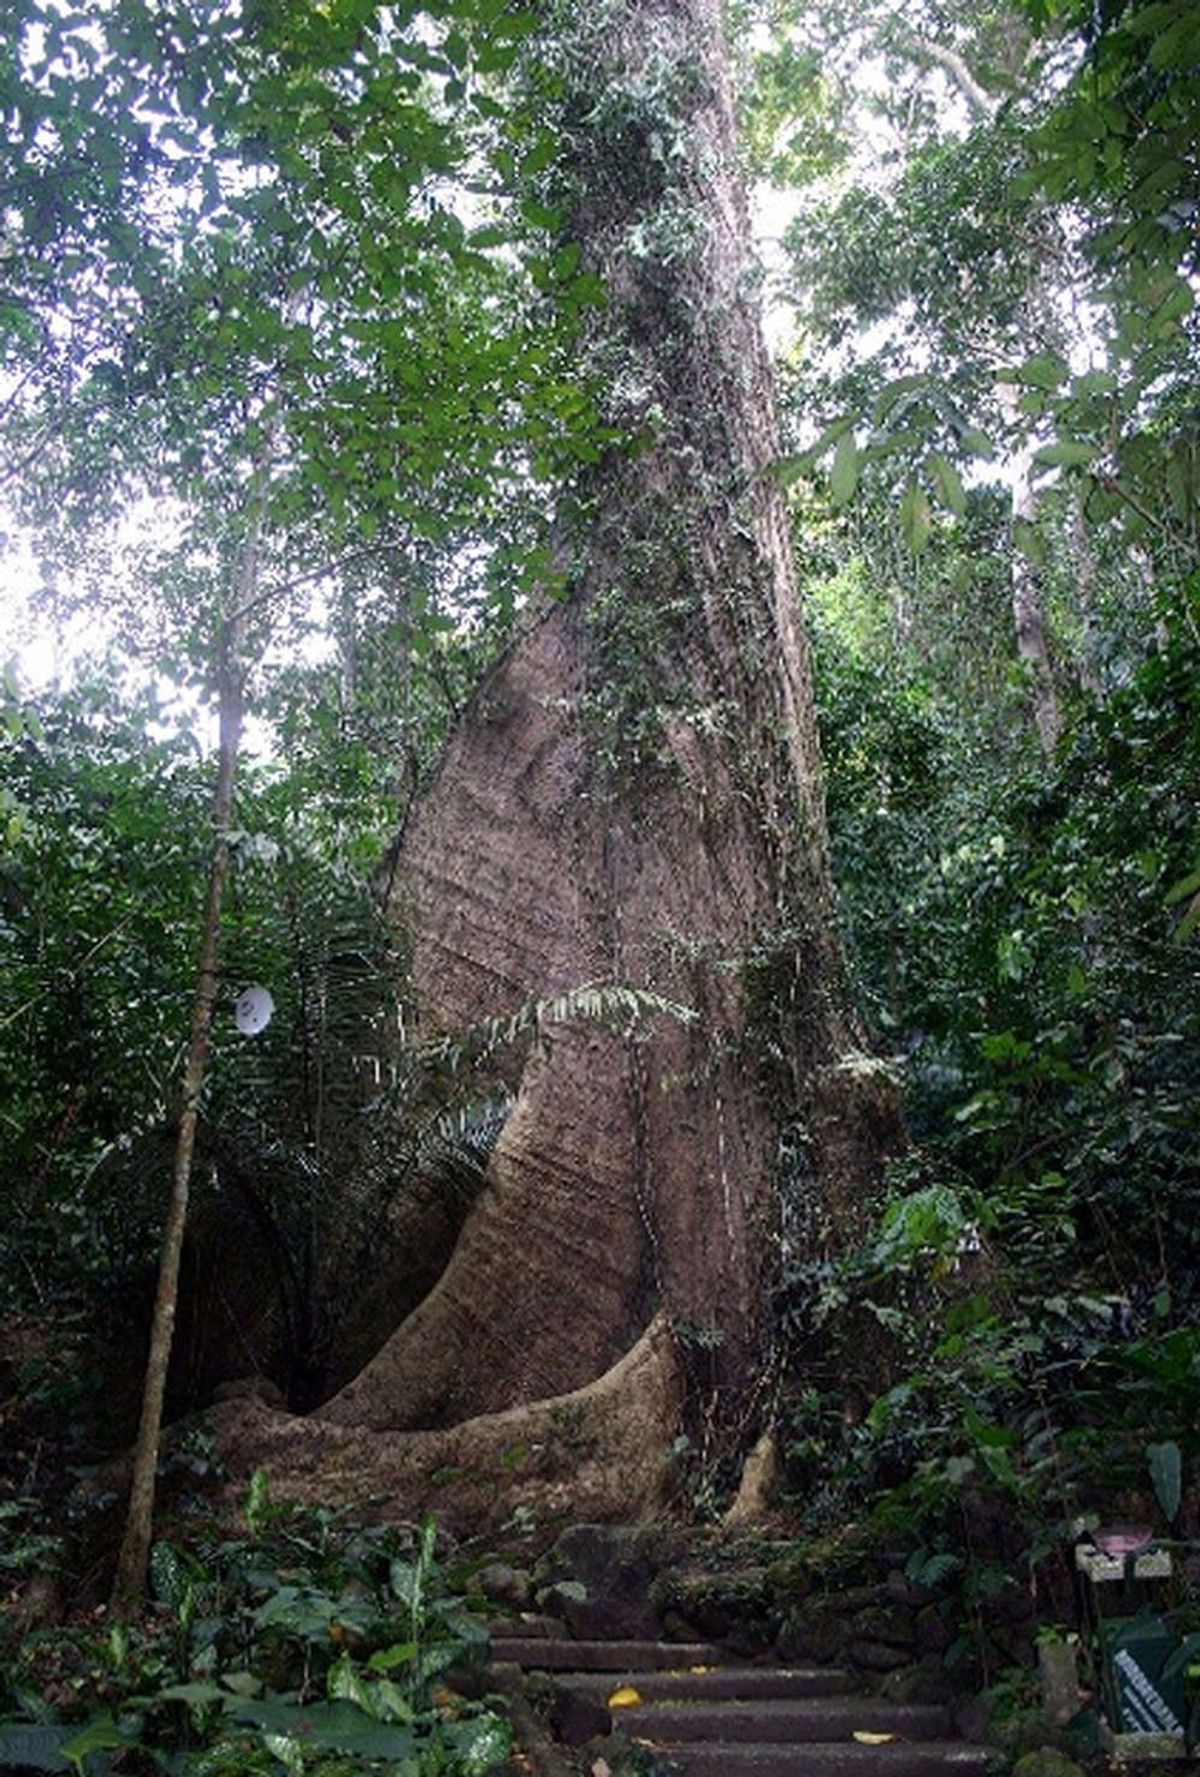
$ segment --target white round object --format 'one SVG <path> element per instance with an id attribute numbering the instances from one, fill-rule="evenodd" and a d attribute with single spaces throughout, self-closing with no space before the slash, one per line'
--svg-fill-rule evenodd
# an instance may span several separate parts
<path id="1" fill-rule="evenodd" d="M 269 990 L 259 985 L 252 985 L 244 990 L 237 1001 L 234 1014 L 237 1031 L 246 1036 L 254 1036 L 260 1034 L 270 1022 L 274 1012 L 274 1002 Z"/>

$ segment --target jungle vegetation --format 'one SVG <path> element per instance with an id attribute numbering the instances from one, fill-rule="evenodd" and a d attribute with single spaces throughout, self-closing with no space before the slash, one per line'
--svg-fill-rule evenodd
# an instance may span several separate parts
<path id="1" fill-rule="evenodd" d="M 478 1639 L 427 1530 L 363 1529 L 341 1499 L 271 1504 L 256 1468 L 237 1528 L 189 1525 L 184 1500 L 230 1486 L 195 1414 L 247 1370 L 328 1424 L 442 1425 L 586 1384 L 663 1314 L 682 1375 L 679 1419 L 660 1427 L 680 1511 L 716 1518 L 755 1434 L 775 1425 L 797 1537 L 863 1522 L 965 1602 L 1036 1568 L 1087 1512 L 1150 1514 L 1163 1532 L 1195 1533 L 1199 1446 L 1200 416 L 1197 412 L 1200 26 L 1187 0 L 1014 0 L 1010 6 L 735 0 L 719 55 L 713 5 L 606 0 L 589 22 L 559 4 L 8 0 L 0 76 L 0 491 L 13 637 L 0 700 L 0 1570 L 16 1627 L 0 1648 L 0 1714 L 68 1760 L 141 1740 L 186 1769 L 489 1771 L 508 1754 L 505 1726 L 484 1708 L 448 1722 L 434 1681 Z M 155 1536 L 149 1497 L 112 1629 L 83 1620 L 110 1587 L 121 1516 L 101 1478 L 136 1435 L 172 1175 L 178 1242 L 145 1452 L 169 1500 Z M 613 1256 L 566 1343 L 549 1319 L 570 1244 L 585 1237 L 589 1206 Z M 713 246 L 737 204 L 725 83 L 732 76 L 740 168 L 767 240 L 762 278 Z M 518 914 L 495 890 L 508 952 L 461 940 L 462 907 L 508 872 L 527 886 Z M 1004 1574 L 971 1548 L 964 1492 L 996 1501 L 1016 1531 Z M 16 1607 L 51 1570 L 65 1629 L 41 1658 Z M 543 758 L 570 818 L 507 824 Z M 464 1363 L 463 1300 L 508 1318 L 487 1363 Z M 275 1014 L 260 1037 L 239 1033 L 233 1007 L 248 983 L 269 986 Z M 290 1710 L 320 1695 L 324 1737 L 297 1749 Z M 58 672 L 39 675 L 30 626 L 57 638 Z M 768 309 L 778 429 L 753 314 Z M 427 952 L 461 946 L 463 975 L 434 980 Z M 351 1649 L 329 1639 L 348 1609 L 363 1618 Z"/>

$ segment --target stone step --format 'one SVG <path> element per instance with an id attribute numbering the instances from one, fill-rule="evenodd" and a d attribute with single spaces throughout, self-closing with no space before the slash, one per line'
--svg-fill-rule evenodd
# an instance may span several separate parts
<path id="1" fill-rule="evenodd" d="M 874 1746 L 850 1743 L 769 1744 L 712 1742 L 690 1745 L 653 1744 L 655 1767 L 665 1777 L 982 1777 L 993 1754 L 992 1749 L 950 1741 L 914 1743 L 897 1741 Z"/>
<path id="2" fill-rule="evenodd" d="M 847 1742 L 853 1745 L 855 1730 L 893 1734 L 905 1741 L 940 1741 L 952 1732 L 948 1710 L 938 1705 L 893 1704 L 877 1699 L 858 1697 L 812 1697 L 808 1698 L 649 1703 L 645 1705 L 613 1709 L 614 1725 L 632 1738 L 673 1745 L 696 1742 L 784 1744 Z"/>
<path id="3" fill-rule="evenodd" d="M 719 1651 L 710 1645 L 698 1643 L 663 1643 L 647 1641 L 579 1641 L 540 1637 L 513 1636 L 504 1638 L 502 1648 L 496 1650 L 498 1656 L 532 1670 L 560 1672 L 621 1673 L 639 1670 L 684 1670 L 699 1665 L 715 1665 L 721 1658 Z"/>
<path id="4" fill-rule="evenodd" d="M 604 1699 L 618 1688 L 633 1688 L 648 1702 L 664 1700 L 702 1700 L 716 1702 L 727 1700 L 820 1698 L 846 1695 L 854 1691 L 854 1682 L 849 1672 L 835 1667 L 793 1668 L 778 1666 L 744 1667 L 717 1666 L 692 1670 L 645 1672 L 577 1672 L 563 1677 L 569 1682 Z"/>

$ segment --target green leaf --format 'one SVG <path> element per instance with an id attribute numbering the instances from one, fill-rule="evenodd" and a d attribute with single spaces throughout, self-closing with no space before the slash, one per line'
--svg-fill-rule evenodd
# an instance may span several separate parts
<path id="1" fill-rule="evenodd" d="M 371 1689 L 362 1677 L 349 1655 L 343 1654 L 330 1669 L 327 1681 L 328 1694 L 332 1698 L 340 1698 L 353 1703 L 374 1719 L 376 1712 Z"/>
<path id="2" fill-rule="evenodd" d="M 267 1750 L 283 1764 L 291 1777 L 302 1777 L 305 1762 L 303 1745 L 291 1736 L 283 1734 L 263 1732 L 262 1741 Z"/>
<path id="3" fill-rule="evenodd" d="M 1057 354 L 1046 353 L 1034 355 L 1005 374 L 1006 380 L 1012 380 L 1033 387 L 1049 390 L 1057 389 L 1070 376 L 1069 367 L 1064 359 Z"/>
<path id="4" fill-rule="evenodd" d="M 329 1752 L 397 1760 L 411 1756 L 416 1746 L 412 1735 L 405 1727 L 375 1722 L 353 1703 L 341 1699 L 306 1706 L 277 1699 L 235 1701 L 228 1711 L 237 1720 L 267 1732 L 285 1735 L 307 1747 Z"/>
<path id="5" fill-rule="evenodd" d="M 839 508 L 846 506 L 853 497 L 858 482 L 860 463 L 860 454 L 852 431 L 847 429 L 838 440 L 831 469 L 830 480 L 831 497 L 835 506 Z"/>
<path id="6" fill-rule="evenodd" d="M 73 1767 L 80 1777 L 86 1777 L 85 1761 L 90 1753 L 125 1747 L 135 1743 L 109 1714 L 94 1719 L 61 1746 L 61 1754 Z"/>
<path id="7" fill-rule="evenodd" d="M 375 1705 L 373 1712 L 377 1719 L 411 1724 L 415 1716 L 411 1702 L 391 1679 L 380 1678 L 374 1687 Z"/>
<path id="8" fill-rule="evenodd" d="M 987 434 L 976 426 L 966 426 L 960 430 L 959 441 L 962 449 L 969 454 L 984 460 L 991 460 L 995 454 L 994 444 Z"/>
<path id="9" fill-rule="evenodd" d="M 1189 873 L 1173 885 L 1164 898 L 1164 905 L 1169 906 L 1175 905 L 1200 891 L 1200 868 Z"/>
<path id="10" fill-rule="evenodd" d="M 367 1662 L 368 1670 L 378 1673 L 388 1673 L 405 1664 L 412 1663 L 419 1650 L 416 1642 L 410 1641 L 400 1644 L 396 1644 L 386 1649 L 380 1650 L 371 1655 Z"/>
<path id="11" fill-rule="evenodd" d="M 932 451 L 925 462 L 933 481 L 939 500 L 953 514 L 960 517 L 965 514 L 967 502 L 966 495 L 961 476 L 954 464 L 940 452 Z"/>
<path id="12" fill-rule="evenodd" d="M 263 1681 L 248 1670 L 222 1673 L 222 1683 L 231 1694 L 243 1698 L 255 1698 L 261 1696 L 264 1688 Z"/>
<path id="13" fill-rule="evenodd" d="M 911 481 L 906 487 L 900 501 L 899 518 L 901 533 L 906 545 L 915 556 L 924 549 L 932 529 L 932 517 L 928 498 L 920 486 Z"/>
<path id="14" fill-rule="evenodd" d="M 1062 439 L 1038 450 L 1035 455 L 1034 462 L 1044 466 L 1079 467 L 1089 465 L 1099 453 L 1099 446 L 1079 440 Z"/>
<path id="15" fill-rule="evenodd" d="M 155 1596 L 172 1609 L 180 1610 L 193 1584 L 192 1575 L 185 1561 L 171 1544 L 159 1541 L 153 1545 L 149 1560 L 150 1579 Z"/>
<path id="16" fill-rule="evenodd" d="M 485 1777 L 506 1759 L 512 1750 L 512 1736 L 508 1723 L 493 1713 L 458 1722 L 448 1723 L 443 1730 L 447 1742 L 461 1761 L 464 1777 Z"/>
<path id="17" fill-rule="evenodd" d="M 1200 893 L 1196 893 L 1188 910 L 1172 932 L 1172 942 L 1176 945 L 1183 945 L 1200 927 Z"/>
<path id="18" fill-rule="evenodd" d="M 786 484 L 811 471 L 829 448 L 854 428 L 854 416 L 848 415 L 838 419 L 825 428 L 814 444 L 796 456 L 782 459 L 776 466 L 776 472 Z"/>
<path id="19" fill-rule="evenodd" d="M 1174 1440 L 1148 1445 L 1145 1452 L 1149 1463 L 1151 1479 L 1157 1501 L 1168 1523 L 1174 1524 L 1179 1511 L 1182 1493 L 1182 1458 L 1179 1445 Z"/>
<path id="20" fill-rule="evenodd" d="M 228 1703 L 229 1693 L 217 1684 L 197 1681 L 168 1686 L 154 1695 L 153 1701 L 181 1701 L 192 1707 L 198 1707 L 215 1702 Z"/>
<path id="21" fill-rule="evenodd" d="M 1036 567 L 1044 566 L 1048 558 L 1048 546 L 1043 530 L 1035 523 L 1025 519 L 1018 518 L 1013 521 L 1012 529 L 1013 541 L 1017 549 Z"/>
<path id="22" fill-rule="evenodd" d="M 74 1729 L 55 1723 L 0 1723 L 0 1770 L 24 1769 L 61 1773 L 70 1769 L 62 1748 L 73 1738 Z"/>
<path id="23" fill-rule="evenodd" d="M 925 373 L 914 373 L 899 377 L 886 384 L 876 400 L 872 414 L 872 423 L 879 426 L 903 395 L 929 386 L 931 380 Z"/>

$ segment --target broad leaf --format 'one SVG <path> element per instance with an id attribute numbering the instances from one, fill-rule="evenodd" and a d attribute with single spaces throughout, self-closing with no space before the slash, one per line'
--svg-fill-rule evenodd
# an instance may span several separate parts
<path id="1" fill-rule="evenodd" d="M 858 482 L 860 462 L 860 454 L 852 431 L 847 430 L 838 441 L 832 464 L 830 480 L 831 496 L 836 507 L 844 507 L 852 499 Z"/>

